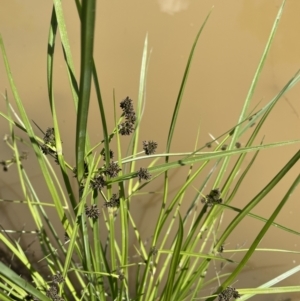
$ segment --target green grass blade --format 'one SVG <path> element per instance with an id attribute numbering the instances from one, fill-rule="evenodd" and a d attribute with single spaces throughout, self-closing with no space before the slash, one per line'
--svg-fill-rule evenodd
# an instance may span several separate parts
<path id="1" fill-rule="evenodd" d="M 284 0 L 279 10 L 274 23 L 266 45 L 260 61 L 255 73 L 249 90 L 240 115 L 238 122 L 238 124 L 246 118 L 247 112 L 254 92 L 260 75 L 262 70 L 268 54 L 273 40 L 282 14 L 285 3 L 285 0 Z M 224 160 L 214 186 L 219 187 L 224 174 L 230 161 L 230 157 L 224 158 Z M 234 145 L 237 140 L 240 130 L 240 126 L 237 126 L 233 134 L 231 142 L 229 146 L 229 149 L 233 148 Z"/>
<path id="2" fill-rule="evenodd" d="M 7 278 L 13 283 L 17 286 L 22 288 L 27 292 L 32 295 L 38 298 L 39 300 L 44 301 L 51 301 L 51 299 L 50 299 L 43 294 L 38 290 L 33 287 L 32 285 L 15 273 L 9 268 L 1 262 L 0 263 L 0 275 L 1 275 Z"/>
<path id="3" fill-rule="evenodd" d="M 43 155 L 41 151 L 35 135 L 24 107 L 22 102 L 17 91 L 12 75 L 6 54 L 3 42 L 1 35 L 0 36 L 0 46 L 6 69 L 6 70 L 13 94 L 17 104 L 19 112 L 20 112 L 20 116 L 25 127 L 35 153 L 39 163 L 41 170 L 52 198 L 56 205 L 56 209 L 59 217 L 66 230 L 69 225 L 68 220 L 64 218 L 64 212 L 62 207 L 60 203 L 60 198 L 54 186 L 53 185 L 52 180 L 44 160 L 43 159 Z"/>
<path id="4" fill-rule="evenodd" d="M 75 75 L 75 70 L 72 55 L 68 38 L 68 35 L 63 13 L 62 2 L 61 0 L 53 0 L 54 7 L 60 34 L 63 49 L 66 62 L 68 78 L 69 78 L 70 85 L 76 112 L 77 112 L 78 104 L 78 96 L 79 92 L 78 86 Z"/>
<path id="5" fill-rule="evenodd" d="M 265 235 L 268 230 L 271 226 L 275 219 L 278 215 L 288 200 L 290 196 L 297 186 L 299 185 L 300 181 L 300 174 L 299 174 L 287 192 L 282 200 L 276 208 L 267 222 L 259 233 L 247 252 L 241 261 L 235 269 L 231 274 L 224 282 L 221 286 L 217 291 L 216 293 L 218 293 L 224 289 L 231 284 L 236 277 L 240 272 L 252 255 L 260 242 Z M 211 301 L 214 299 L 212 298 L 208 298 L 207 301 Z M 289 167 L 293 166 L 293 164 L 292 163 Z M 298 153 L 300 154 L 300 150 Z M 299 160 L 299 155 L 298 158 Z"/>
<path id="6" fill-rule="evenodd" d="M 98 103 L 99 108 L 101 117 L 101 121 L 103 130 L 104 142 L 105 156 L 106 166 L 109 166 L 110 158 L 110 149 L 109 145 L 110 139 L 108 133 L 105 110 L 104 111 L 104 106 L 101 94 L 99 81 L 95 64 L 93 59 L 93 70 L 92 68 L 93 77 Z"/>
<path id="7" fill-rule="evenodd" d="M 266 45 L 259 63 L 255 73 L 249 90 L 243 107 L 238 122 L 244 120 L 247 114 L 248 108 L 256 87 L 259 78 L 265 62 L 267 58 L 270 48 L 279 24 L 279 22 L 281 18 L 285 4 L 286 1 L 284 0 L 281 5 L 279 9 L 270 34 Z M 239 127 L 235 132 L 234 135 L 233 140 L 235 140 L 235 135 L 237 135 L 239 131 Z"/>
<path id="8" fill-rule="evenodd" d="M 166 153 L 170 152 L 171 143 L 173 138 L 175 127 L 180 108 L 181 103 L 183 96 L 189 73 L 194 53 L 200 36 L 202 32 L 211 13 L 210 11 L 197 34 L 189 55 L 188 61 L 185 70 L 175 105 L 171 122 L 168 135 L 166 149 Z M 161 226 L 163 225 L 163 221 L 167 199 L 168 193 L 169 182 L 168 177 L 168 170 L 166 168 L 164 178 L 164 187 L 163 200 L 159 216 L 155 226 L 154 235 L 152 243 L 153 249 L 156 245 L 160 232 Z M 170 157 L 166 156 L 165 158 L 165 162 L 168 163 Z M 147 273 L 147 270 L 144 272 Z"/>
<path id="9" fill-rule="evenodd" d="M 82 0 L 82 12 L 81 35 L 81 67 L 80 80 L 79 99 L 76 132 L 76 157 L 77 175 L 78 181 L 82 180 L 84 173 L 84 166 L 85 150 L 87 134 L 87 122 L 90 96 L 91 84 L 93 61 L 94 30 L 95 24 L 96 0 Z"/>
<path id="10" fill-rule="evenodd" d="M 183 225 L 180 215 L 179 218 L 179 227 L 178 229 L 176 242 L 173 254 L 172 255 L 172 259 L 170 265 L 169 273 L 167 279 L 165 292 L 163 292 L 163 295 L 162 300 L 167 301 L 171 300 L 171 297 L 173 293 L 174 286 L 176 273 L 177 271 L 180 255 L 181 245 L 182 247 L 183 236 L 184 232 L 183 231 Z"/>
<path id="11" fill-rule="evenodd" d="M 105 153 L 106 163 L 108 167 L 109 161 L 109 143 L 114 135 L 108 135 L 106 116 L 104 108 L 104 106 L 101 94 L 100 86 L 98 78 L 97 70 L 95 64 L 94 60 L 93 58 L 93 62 L 92 71 L 94 84 L 98 103 L 99 108 L 101 117 L 101 121 L 103 130 Z M 82 20 L 82 8 L 80 2 L 77 0 L 75 1 L 79 18 Z M 86 156 L 88 156 L 92 151 L 92 150 L 89 145 L 89 143 L 87 143 L 86 148 Z"/>
<path id="12" fill-rule="evenodd" d="M 189 56 L 187 64 L 185 70 L 184 74 L 179 91 L 177 98 L 176 104 L 174 110 L 171 123 L 169 130 L 167 143 L 166 150 L 167 154 L 170 150 L 171 144 L 174 133 L 176 123 L 180 108 L 181 103 L 183 96 L 189 73 L 191 66 L 192 61 L 197 44 L 200 36 L 205 26 L 212 11 L 213 10 L 211 10 L 204 21 L 200 29 L 197 34 L 191 50 Z M 166 157 L 166 162 L 168 161 L 168 157 Z"/>
<path id="13" fill-rule="evenodd" d="M 274 107 L 282 96 L 287 90 L 298 75 L 300 71 L 298 71 L 293 78 L 288 81 L 288 82 L 283 88 L 276 96 L 273 100 L 270 101 L 268 105 L 259 112 L 255 118 L 257 118 L 262 115 L 262 116 L 259 122 L 255 128 L 255 129 L 251 135 L 246 145 L 246 147 L 251 146 L 253 142 L 257 136 L 261 128 Z M 242 153 L 231 172 L 231 174 L 227 179 L 222 189 L 222 192 L 226 192 L 229 188 L 233 180 L 236 173 L 239 169 L 241 165 L 245 158 L 246 153 Z"/>
<path id="14" fill-rule="evenodd" d="M 47 286 L 46 282 L 43 278 L 33 267 L 24 253 L 22 249 L 16 248 L 1 232 L 0 235 L 0 241 L 10 250 L 12 254 L 14 254 L 29 271 L 31 271 L 31 275 L 36 285 L 40 288 L 46 286 Z"/>
<path id="15" fill-rule="evenodd" d="M 253 289 L 253 294 L 249 294 L 246 289 L 241 290 L 241 293 L 243 293 L 243 297 L 242 295 L 239 299 L 240 301 L 244 301 L 258 294 L 260 294 L 266 292 L 267 294 L 272 293 L 272 291 L 268 289 L 267 289 L 284 280 L 291 276 L 300 271 L 300 265 L 297 266 L 282 274 L 269 281 L 262 285 L 257 288 Z M 298 292 L 300 291 L 300 287 L 298 286 L 296 287 L 287 287 L 281 288 L 277 287 L 273 289 L 275 289 L 282 293 L 291 292 Z M 276 293 L 275 290 L 274 293 Z"/>
<path id="16" fill-rule="evenodd" d="M 3 292 L 1 289 L 0 291 L 0 297 L 2 301 L 15 301 L 15 298 L 11 299 L 8 295 L 7 297 L 7 294 L 3 293 Z M 3 290 L 5 290 L 6 292 L 7 288 L 8 287 L 3 287 Z"/>
<path id="17" fill-rule="evenodd" d="M 274 187 L 286 174 L 297 162 L 300 158 L 300 149 L 289 161 L 277 174 L 247 205 L 241 212 L 241 213 L 237 215 L 226 229 L 220 238 L 219 242 L 218 243 L 217 248 L 221 246 L 230 234 L 238 225 L 240 221 L 242 221 L 245 216 L 264 198 Z"/>
<path id="18" fill-rule="evenodd" d="M 128 219 L 130 218 L 130 214 L 128 206 L 129 206 L 129 201 L 126 197 L 125 188 L 124 182 L 120 182 L 119 185 L 120 210 L 121 230 L 122 235 L 121 236 L 121 253 L 122 257 L 121 259 L 121 263 L 124 268 L 124 272 L 123 273 L 125 278 L 128 279 L 128 270 L 127 266 L 128 262 L 129 242 L 129 232 L 128 223 L 129 225 Z M 118 130 L 116 133 L 117 144 L 118 156 L 118 162 L 119 166 L 122 166 L 122 151 L 120 137 Z M 114 95 L 114 114 L 115 126 L 117 127 L 116 123 L 117 119 L 116 115 L 115 94 Z M 119 174 L 122 176 L 124 171 L 122 169 Z"/>
<path id="19" fill-rule="evenodd" d="M 273 226 L 277 228 L 295 235 L 300 236 L 300 232 L 289 228 L 277 223 L 273 223 Z M 258 215 L 254 214 L 250 212 L 246 215 L 249 217 L 254 218 L 263 222 L 266 223 L 268 219 Z M 231 205 L 220 204 L 219 206 L 224 208 L 232 210 L 238 213 L 242 212 L 243 210 L 236 207 L 230 206 Z"/>
<path id="20" fill-rule="evenodd" d="M 48 93 L 52 115 L 53 121 L 54 130 L 56 146 L 57 158 L 60 166 L 64 181 L 73 210 L 77 205 L 73 191 L 67 172 L 62 150 L 62 145 L 57 117 L 54 99 L 53 90 L 53 68 L 55 48 L 55 42 L 57 30 L 57 24 L 58 26 L 55 10 L 53 9 L 51 18 L 51 22 L 48 39 L 47 67 L 47 73 Z"/>
<path id="21" fill-rule="evenodd" d="M 227 156 L 237 155 L 238 154 L 266 149 L 298 143 L 300 142 L 300 140 L 290 140 L 288 141 L 280 142 L 261 145 L 239 149 L 235 149 L 226 151 L 221 151 L 206 153 L 200 153 L 196 156 L 192 157 L 188 156 L 187 155 L 188 159 L 177 160 L 172 162 L 160 164 L 156 166 L 151 167 L 147 170 L 151 173 L 156 172 L 163 172 L 171 169 L 180 167 L 207 160 L 223 158 Z M 108 184 L 116 183 L 133 178 L 133 177 L 137 177 L 137 172 L 132 172 L 134 173 L 129 173 L 121 177 L 117 177 L 112 179 L 108 181 Z M 151 158 L 159 156 L 171 156 L 171 154 L 159 154 L 148 156 L 148 158 Z"/>
<path id="22" fill-rule="evenodd" d="M 138 97 L 136 112 L 136 122 L 132 145 L 132 151 L 131 155 L 134 159 L 135 158 L 137 153 L 138 147 L 140 128 L 141 121 L 142 117 L 142 108 L 145 98 L 146 75 L 147 68 L 148 48 L 148 35 L 146 35 L 144 43 L 143 53 L 142 58 L 140 74 L 139 90 Z M 128 194 L 130 195 L 132 194 L 132 190 L 133 182 L 134 181 L 130 180 L 128 186 Z M 135 160 L 131 162 L 130 170 L 132 173 L 135 169 L 135 164 L 136 164 Z"/>

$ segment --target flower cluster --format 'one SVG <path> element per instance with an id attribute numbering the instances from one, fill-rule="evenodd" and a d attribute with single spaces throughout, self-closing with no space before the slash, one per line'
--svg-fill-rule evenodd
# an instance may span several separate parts
<path id="1" fill-rule="evenodd" d="M 224 249 L 225 249 L 224 246 L 225 245 L 221 245 L 218 250 L 219 253 L 223 253 Z"/>
<path id="2" fill-rule="evenodd" d="M 87 163 L 85 160 L 84 165 L 84 177 L 88 177 L 87 176 L 89 172 L 89 168 Z M 77 167 L 74 167 L 73 169 L 73 173 L 75 178 L 77 177 Z"/>
<path id="3" fill-rule="evenodd" d="M 58 290 L 58 284 L 59 284 L 65 281 L 64 277 L 63 277 L 59 271 L 54 275 L 52 277 L 52 283 L 49 288 L 46 292 L 46 296 L 50 298 L 51 300 L 56 301 L 64 301 L 64 299 L 59 295 Z M 24 299 L 24 300 L 28 300 L 39 301 L 39 299 L 35 297 L 30 294 L 28 294 Z"/>
<path id="4" fill-rule="evenodd" d="M 122 269 L 118 266 L 116 270 L 116 274 L 118 275 L 118 279 L 121 281 L 125 280 L 125 275 L 123 273 Z"/>
<path id="5" fill-rule="evenodd" d="M 65 232 L 64 237 L 64 242 L 65 244 L 69 242 L 70 240 L 70 238 L 67 232 Z"/>
<path id="6" fill-rule="evenodd" d="M 125 278 L 124 274 L 121 272 L 119 272 L 118 277 L 120 281 L 123 281 Z"/>
<path id="7" fill-rule="evenodd" d="M 85 212 L 88 218 L 97 219 L 100 213 L 99 209 L 98 209 L 96 204 L 93 204 L 91 207 L 85 206 Z"/>
<path id="8" fill-rule="evenodd" d="M 53 283 L 57 283 L 58 284 L 64 282 L 65 280 L 61 273 L 58 271 L 57 274 L 53 275 L 52 278 Z"/>
<path id="9" fill-rule="evenodd" d="M 134 130 L 134 126 L 136 119 L 135 113 L 134 110 L 132 103 L 132 100 L 128 97 L 126 97 L 120 104 L 120 106 L 123 111 L 125 118 L 125 122 L 120 124 L 119 127 L 119 133 L 122 135 L 130 135 Z"/>
<path id="10" fill-rule="evenodd" d="M 109 158 L 112 159 L 114 158 L 114 152 L 111 150 L 109 150 Z M 101 153 L 103 156 L 104 162 L 106 160 L 105 153 L 104 149 Z"/>
<path id="11" fill-rule="evenodd" d="M 211 191 L 206 197 L 201 199 L 201 201 L 204 205 L 205 204 L 210 207 L 214 205 L 215 204 L 221 204 L 222 202 L 222 198 L 220 198 L 221 192 L 218 188 L 212 190 Z"/>
<path id="12" fill-rule="evenodd" d="M 212 143 L 210 142 L 208 142 L 204 145 L 208 148 L 211 148 L 212 147 Z"/>
<path id="13" fill-rule="evenodd" d="M 218 295 L 218 300 L 221 301 L 228 301 L 232 298 L 236 299 L 240 297 L 240 295 L 236 289 L 232 287 L 228 287 Z"/>
<path id="14" fill-rule="evenodd" d="M 143 150 L 144 150 L 146 155 L 150 155 L 155 153 L 157 147 L 157 143 L 154 141 L 148 140 L 150 141 L 143 141 Z"/>
<path id="15" fill-rule="evenodd" d="M 54 128 L 50 128 L 50 126 L 46 131 L 45 135 L 43 138 L 44 143 L 41 147 L 42 152 L 46 155 L 50 154 L 51 155 L 56 156 L 56 152 L 53 149 L 56 145 L 55 139 Z"/>
<path id="16" fill-rule="evenodd" d="M 139 182 L 143 181 L 141 180 L 146 180 L 146 181 L 150 179 L 151 177 L 151 175 L 146 168 L 140 168 L 140 169 L 137 174 L 139 179 Z"/>
<path id="17" fill-rule="evenodd" d="M 13 164 L 17 162 L 15 155 L 13 155 L 11 159 L 7 160 L 4 160 L 0 161 L 0 165 L 4 166 L 3 167 L 3 171 L 8 171 L 8 168 Z M 20 161 L 28 159 L 27 158 L 27 152 L 22 152 L 22 155 L 19 156 L 19 159 Z"/>
<path id="18" fill-rule="evenodd" d="M 46 131 L 45 135 L 43 139 L 45 144 L 55 145 L 55 135 L 53 126 L 52 128 L 49 127 Z"/>
<path id="19" fill-rule="evenodd" d="M 116 194 L 113 194 L 111 199 L 109 201 L 105 202 L 104 207 L 109 208 L 107 207 L 112 208 L 118 208 L 120 205 L 120 200 L 117 196 Z"/>
<path id="20" fill-rule="evenodd" d="M 91 180 L 90 185 L 93 190 L 98 190 L 100 191 L 105 185 L 106 187 L 106 183 L 103 176 L 100 174 L 98 174 Z"/>
<path id="21" fill-rule="evenodd" d="M 241 143 L 240 142 L 236 142 L 235 145 L 236 148 L 240 148 L 241 147 Z"/>
<path id="22" fill-rule="evenodd" d="M 133 112 L 134 114 L 134 109 L 132 104 L 132 100 L 127 96 L 124 100 L 120 102 L 120 106 L 124 113 L 125 117 L 126 117 L 132 114 Z"/>
<path id="23" fill-rule="evenodd" d="M 54 301 L 63 301 L 64 299 L 58 295 L 58 291 L 56 286 L 54 285 L 52 285 L 47 291 L 46 295 Z"/>
<path id="24" fill-rule="evenodd" d="M 119 166 L 118 163 L 114 162 L 111 162 L 104 172 L 107 175 L 111 178 L 117 177 L 119 172 L 122 170 Z"/>

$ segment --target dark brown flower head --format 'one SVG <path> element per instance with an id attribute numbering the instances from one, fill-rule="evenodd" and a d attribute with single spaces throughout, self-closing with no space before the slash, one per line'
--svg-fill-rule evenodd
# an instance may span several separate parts
<path id="1" fill-rule="evenodd" d="M 220 198 L 221 192 L 219 188 L 215 188 L 217 189 L 212 189 L 209 195 L 209 197 L 213 199 L 215 201 L 216 201 Z"/>
<path id="2" fill-rule="evenodd" d="M 236 289 L 232 287 L 228 287 L 218 295 L 218 300 L 221 301 L 228 301 L 232 298 L 236 299 L 240 297 L 240 295 Z"/>
<path id="3" fill-rule="evenodd" d="M 67 232 L 65 232 L 64 237 L 64 242 L 65 244 L 70 241 L 70 238 Z"/>
<path id="4" fill-rule="evenodd" d="M 218 188 L 211 190 L 211 191 L 204 199 L 204 196 L 201 200 L 202 203 L 207 205 L 209 207 L 213 206 L 215 204 L 221 204 L 222 202 L 222 198 L 220 198 L 221 194 L 221 192 L 219 188 Z"/>
<path id="5" fill-rule="evenodd" d="M 201 203 L 204 204 L 208 203 L 207 202 L 205 197 L 202 197 L 201 199 Z"/>
<path id="6" fill-rule="evenodd" d="M 52 278 L 53 283 L 57 283 L 57 284 L 61 283 L 65 281 L 64 278 L 60 272 L 58 270 L 57 274 L 53 275 Z"/>
<path id="7" fill-rule="evenodd" d="M 116 194 L 113 194 L 111 198 L 108 202 L 105 202 L 104 206 L 107 208 L 118 208 L 120 205 L 120 200 L 117 196 Z"/>
<path id="8" fill-rule="evenodd" d="M 88 174 L 89 170 L 89 168 L 87 162 L 84 162 L 84 177 L 86 178 Z M 73 173 L 75 178 L 77 177 L 77 170 L 76 165 L 73 169 Z"/>
<path id="9" fill-rule="evenodd" d="M 48 128 L 46 131 L 45 135 L 43 138 L 44 144 L 40 146 L 40 147 L 42 151 L 45 155 L 50 155 L 55 158 L 56 158 L 57 154 L 57 152 L 51 148 L 55 148 L 56 145 L 54 132 L 54 128 Z M 56 162 L 58 162 L 57 160 Z"/>
<path id="10" fill-rule="evenodd" d="M 127 135 L 127 136 L 131 134 L 134 130 L 134 128 L 133 123 L 126 121 L 125 122 L 119 125 L 119 133 L 124 136 Z"/>
<path id="11" fill-rule="evenodd" d="M 240 148 L 241 147 L 241 143 L 240 142 L 236 142 L 235 144 L 236 148 Z"/>
<path id="12" fill-rule="evenodd" d="M 122 281 L 125 279 L 125 278 L 124 274 L 120 273 L 119 274 L 119 280 Z"/>
<path id="13" fill-rule="evenodd" d="M 121 100 L 120 106 L 121 108 L 125 114 L 125 115 L 130 114 L 130 112 L 134 111 L 133 104 L 132 105 L 132 100 L 127 96 L 122 102 Z"/>
<path id="14" fill-rule="evenodd" d="M 111 162 L 106 170 L 104 171 L 106 175 L 108 175 L 112 178 L 117 177 L 119 172 L 122 170 L 119 166 L 118 163 L 114 162 Z"/>
<path id="15" fill-rule="evenodd" d="M 226 150 L 228 146 L 225 144 L 221 147 L 221 150 L 225 151 Z"/>
<path id="16" fill-rule="evenodd" d="M 151 177 L 151 175 L 146 168 L 140 168 L 140 169 L 137 174 L 139 179 L 139 182 L 143 181 L 141 180 L 146 180 L 146 181 L 150 179 Z"/>
<path id="17" fill-rule="evenodd" d="M 229 135 L 232 136 L 234 134 L 235 130 L 235 128 L 234 128 L 230 131 Z"/>
<path id="18" fill-rule="evenodd" d="M 91 207 L 85 206 L 85 212 L 88 218 L 97 219 L 100 213 L 99 209 L 98 209 L 96 204 L 93 204 Z"/>
<path id="19" fill-rule="evenodd" d="M 144 150 L 146 155 L 150 155 L 155 153 L 156 152 L 157 144 L 155 141 L 148 140 L 150 141 L 143 141 L 143 150 Z"/>
<path id="20" fill-rule="evenodd" d="M 49 144 L 54 146 L 55 144 L 55 139 L 54 128 L 48 128 L 46 131 L 45 135 L 43 139 L 45 144 Z"/>
<path id="21" fill-rule="evenodd" d="M 118 130 L 119 128 L 119 133 L 122 135 L 130 135 L 134 130 L 134 125 L 136 121 L 136 117 L 132 103 L 132 100 L 128 97 L 127 97 L 120 103 L 120 107 L 122 108 L 124 116 L 125 116 L 125 122 L 119 125 Z"/>
<path id="22" fill-rule="evenodd" d="M 113 159 L 114 157 L 114 152 L 111 150 L 109 150 L 109 155 L 110 159 Z M 104 149 L 103 152 L 104 153 L 102 153 L 104 161 L 106 160 L 105 153 Z"/>
<path id="23" fill-rule="evenodd" d="M 100 174 L 98 174 L 91 180 L 90 185 L 93 190 L 98 190 L 100 191 L 105 185 L 106 187 L 106 183 L 103 176 Z"/>
<path id="24" fill-rule="evenodd" d="M 4 166 L 3 167 L 3 171 L 7 172 L 9 167 L 15 163 L 17 163 L 17 160 L 15 154 L 13 154 L 11 158 L 8 160 L 4 160 L 0 161 L 0 165 Z M 27 152 L 22 152 L 22 153 L 19 157 L 19 159 L 20 161 L 28 159 L 27 158 Z"/>
<path id="25" fill-rule="evenodd" d="M 131 112 L 130 114 L 125 114 L 126 122 L 133 124 L 135 124 L 136 120 L 136 117 L 135 112 Z"/>
<path id="26" fill-rule="evenodd" d="M 85 181 L 81 181 L 83 182 L 80 182 L 78 191 L 80 196 L 82 196 L 84 191 L 85 185 L 86 185 Z"/>
<path id="27" fill-rule="evenodd" d="M 0 163 L 3 167 L 3 171 L 7 172 L 8 171 L 8 167 L 9 167 L 6 161 L 2 160 L 4 161 L 1 161 Z"/>
<path id="28" fill-rule="evenodd" d="M 51 155 L 55 156 L 56 152 L 51 149 L 47 144 L 44 144 L 40 146 L 41 150 L 42 150 L 43 154 L 47 155 Z"/>
<path id="29" fill-rule="evenodd" d="M 123 273 L 122 269 L 118 266 L 116 270 L 116 274 L 117 274 L 120 281 L 126 280 L 125 279 L 125 275 Z"/>
<path id="30" fill-rule="evenodd" d="M 55 158 L 54 161 L 57 165 L 59 165 L 59 161 L 57 153 L 55 153 L 54 158 Z"/>
<path id="31" fill-rule="evenodd" d="M 54 285 L 53 285 L 47 290 L 46 294 L 48 298 L 49 297 L 53 300 L 55 300 L 56 299 L 58 295 L 56 286 Z"/>

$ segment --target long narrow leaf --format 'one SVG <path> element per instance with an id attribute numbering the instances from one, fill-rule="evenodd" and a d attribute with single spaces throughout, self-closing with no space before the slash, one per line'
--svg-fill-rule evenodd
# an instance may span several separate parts
<path id="1" fill-rule="evenodd" d="M 95 22 L 96 0 L 83 0 L 82 5 L 81 46 L 81 69 L 80 80 L 79 99 L 76 132 L 76 156 L 77 176 L 79 183 L 82 179 L 84 174 L 84 167 L 85 149 L 87 134 L 87 122 L 90 96 L 91 84 L 93 61 L 94 32 Z"/>

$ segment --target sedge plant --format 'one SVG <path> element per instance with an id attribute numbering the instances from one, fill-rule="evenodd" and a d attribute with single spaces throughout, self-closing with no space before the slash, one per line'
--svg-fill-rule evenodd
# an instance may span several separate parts
<path id="1" fill-rule="evenodd" d="M 118 100 L 113 97 L 115 127 L 109 130 L 93 54 L 96 0 L 75 0 L 81 25 L 81 53 L 80 78 L 76 77 L 61 1 L 54 0 L 49 30 L 47 60 L 47 84 L 49 101 L 53 124 L 47 129 L 40 129 L 38 124 L 31 122 L 15 85 L 3 41 L 0 36 L 0 47 L 15 103 L 11 102 L 7 93 L 3 93 L 8 111 L 0 113 L 9 123 L 10 132 L 5 141 L 13 151 L 13 158 L 3 158 L 1 164 L 6 172 L 12 164 L 16 167 L 23 196 L 22 203 L 28 207 L 35 225 L 39 243 L 43 252 L 47 271 L 36 268 L 19 243 L 10 239 L 8 231 L 4 228 L 0 233 L 0 240 L 27 271 L 28 278 L 22 277 L 10 267 L 0 261 L 0 299 L 5 301 L 18 300 L 87 300 L 132 300 L 141 301 L 214 300 L 227 301 L 238 298 L 245 300 L 259 294 L 265 294 L 300 291 L 300 286 L 279 287 L 273 288 L 278 282 L 298 272 L 300 268 L 296 267 L 256 288 L 234 288 L 232 284 L 246 265 L 270 227 L 275 226 L 299 236 L 296 231 L 275 223 L 276 218 L 299 183 L 300 179 L 298 175 L 278 205 L 273 208 L 270 216 L 266 218 L 252 213 L 252 209 L 263 200 L 294 166 L 300 157 L 300 150 L 295 154 L 243 208 L 232 207 L 231 203 L 253 165 L 260 151 L 274 147 L 282 147 L 299 141 L 286 141 L 269 144 L 254 144 L 262 126 L 282 95 L 298 83 L 300 76 L 298 72 L 290 79 L 278 94 L 263 107 L 249 114 L 249 106 L 282 14 L 285 1 L 281 5 L 236 124 L 214 140 L 186 153 L 172 153 L 171 148 L 181 104 L 197 44 L 209 18 L 209 13 L 198 33 L 192 46 L 174 108 L 166 143 L 164 152 L 157 153 L 157 141 L 141 140 L 140 132 L 148 63 L 148 38 L 146 37 L 143 50 L 139 83 L 138 99 L 134 101 L 129 97 Z M 72 166 L 65 158 L 54 96 L 53 74 L 56 43 L 58 32 L 62 45 L 77 118 L 75 147 L 76 167 Z M 261 229 L 231 273 L 219 273 L 215 290 L 208 295 L 203 294 L 203 289 L 215 280 L 207 276 L 214 262 L 229 263 L 233 261 L 223 252 L 226 240 L 247 216 L 261 221 Z M 150 183 L 158 178 L 163 184 L 159 214 L 153 218 L 152 235 L 147 245 L 130 209 L 135 196 L 150 193 L 147 189 Z M 48 215 L 49 204 L 43 203 L 22 163 L 27 158 L 20 150 L 21 143 L 26 143 L 34 153 L 52 202 L 49 206 L 56 212 L 59 222 L 54 224 Z M 91 89 L 95 89 L 102 126 L 103 140 L 95 145 L 91 144 L 87 130 L 88 112 Z M 189 166 L 182 185 L 176 192 L 174 197 L 170 198 L 170 171 Z M 181 207 L 187 193 L 202 173 L 206 173 L 185 213 Z M 224 230 L 218 225 L 227 210 L 237 213 Z M 127 136 L 131 139 L 128 155 L 124 156 L 121 136 Z M 132 260 L 129 243 L 134 236 L 137 260 Z M 238 141 L 246 132 L 249 137 L 243 148 Z M 74 176 L 77 183 L 76 189 L 70 183 Z M 214 167 L 207 173 L 206 166 L 212 163 Z M 19 139 L 21 131 L 28 139 Z M 221 141 L 213 150 L 212 146 L 217 140 Z M 110 149 L 113 141 L 117 149 Z M 64 238 L 59 234 L 62 228 L 64 232 Z"/>

